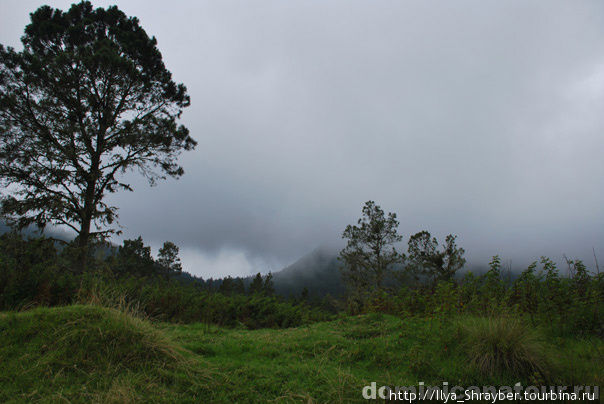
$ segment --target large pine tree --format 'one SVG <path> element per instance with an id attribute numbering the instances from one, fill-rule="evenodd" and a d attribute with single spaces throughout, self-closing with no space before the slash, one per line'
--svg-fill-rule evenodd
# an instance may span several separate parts
<path id="1" fill-rule="evenodd" d="M 34 12 L 22 38 L 23 51 L 0 45 L 0 183 L 3 187 L 1 209 L 4 219 L 19 228 L 33 224 L 43 227 L 49 223 L 68 226 L 77 232 L 79 244 L 85 248 L 93 236 L 103 236 L 115 231 L 111 226 L 117 216 L 117 207 L 107 205 L 106 196 L 119 190 L 133 190 L 122 178 L 122 174 L 132 170 L 138 170 L 152 183 L 167 176 L 180 177 L 184 171 L 176 162 L 181 151 L 193 149 L 196 144 L 185 127 L 177 123 L 182 111 L 190 102 L 185 86 L 174 82 L 164 64 L 155 38 L 147 35 L 136 17 L 128 17 L 116 7 L 94 9 L 88 1 L 72 5 L 67 12 L 44 6 Z"/>

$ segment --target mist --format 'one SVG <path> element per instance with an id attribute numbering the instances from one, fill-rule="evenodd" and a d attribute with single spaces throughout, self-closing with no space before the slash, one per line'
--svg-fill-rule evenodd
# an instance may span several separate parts
<path id="1" fill-rule="evenodd" d="M 453 3 L 424 1 L 240 2 L 192 2 L 130 1 L 117 3 L 126 14 L 137 16 L 148 34 L 156 36 L 166 65 L 177 81 L 186 84 L 192 102 L 181 118 L 199 144 L 195 151 L 181 155 L 185 176 L 150 187 L 136 172 L 130 176 L 135 192 L 112 195 L 110 202 L 118 206 L 123 234 L 112 241 L 140 236 L 156 250 L 168 239 L 180 246 L 184 270 L 203 277 L 236 276 L 279 270 L 321 245 L 337 251 L 343 229 L 359 218 L 364 201 L 374 200 L 386 211 L 397 212 L 405 238 L 425 228 L 442 240 L 447 233 L 458 234 L 458 244 L 467 250 L 468 263 L 484 264 L 496 253 L 520 267 L 544 254 L 560 261 L 563 254 L 593 262 L 593 249 L 604 254 L 604 113 L 604 4 L 600 2 L 460 1 Z M 32 1 L 1 1 L 0 43 L 20 48 L 19 39 L 32 11 L 46 2 Z M 67 9 L 71 2 L 51 1 L 50 6 Z M 105 7 L 114 2 L 93 1 L 94 6 Z"/>

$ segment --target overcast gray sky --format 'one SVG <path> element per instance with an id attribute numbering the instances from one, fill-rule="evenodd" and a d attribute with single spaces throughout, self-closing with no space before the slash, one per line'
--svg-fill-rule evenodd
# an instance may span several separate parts
<path id="1" fill-rule="evenodd" d="M 199 276 L 247 275 L 259 271 L 276 271 L 320 245 L 337 245 L 344 227 L 358 219 L 363 202 L 372 198 L 387 211 L 397 211 L 405 237 L 425 228 L 440 237 L 453 232 L 473 263 L 486 263 L 491 255 L 500 254 L 518 266 L 543 254 L 559 259 L 563 253 L 592 261 L 592 246 L 604 257 L 604 2 L 598 1 L 257 1 L 145 1 L 116 2 L 126 14 L 137 16 L 148 34 L 156 36 L 168 70 L 187 86 L 193 102 L 183 115 L 183 121 L 199 144 L 196 150 L 181 156 L 186 175 L 179 181 L 169 180 L 151 188 L 139 178 L 134 178 L 135 192 L 115 195 L 126 239 L 140 235 L 155 248 L 168 239 L 180 245 L 185 269 Z M 0 43 L 20 48 L 19 39 L 32 11 L 44 3 L 66 10 L 71 1 L 0 1 Z M 114 2 L 92 1 L 104 8 Z"/>

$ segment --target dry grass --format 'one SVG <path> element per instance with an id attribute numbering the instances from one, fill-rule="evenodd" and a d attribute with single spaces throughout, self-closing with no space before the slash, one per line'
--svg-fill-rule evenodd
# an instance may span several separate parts
<path id="1" fill-rule="evenodd" d="M 113 288 L 102 283 L 95 283 L 90 287 L 85 289 L 81 288 L 78 292 L 76 300 L 78 304 L 104 307 L 114 309 L 140 319 L 151 320 L 147 313 L 143 310 L 139 301 L 129 299 L 127 295 L 117 288 Z"/>

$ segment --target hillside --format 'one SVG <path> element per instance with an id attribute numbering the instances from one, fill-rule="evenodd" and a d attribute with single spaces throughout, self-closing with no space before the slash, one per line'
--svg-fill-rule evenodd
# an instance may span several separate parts
<path id="1" fill-rule="evenodd" d="M 273 279 L 276 292 L 282 295 L 299 295 L 301 291 L 305 288 L 309 291 L 311 296 L 315 296 L 322 297 L 328 294 L 335 296 L 341 295 L 345 292 L 345 288 L 341 278 L 337 256 L 338 253 L 326 248 L 317 248 L 294 263 L 273 274 Z"/>
<path id="2" fill-rule="evenodd" d="M 40 308 L 24 313 L 0 313 L 0 402 L 38 401 L 45 402 L 67 401 L 88 402 L 128 402 L 138 397 L 140 393 L 151 388 L 153 399 L 180 398 L 191 398 L 189 388 L 194 385 L 198 393 L 208 390 L 209 371 L 193 361 L 184 349 L 170 340 L 167 335 L 147 322 L 115 310 L 90 306 L 72 306 L 50 309 Z"/>
<path id="3" fill-rule="evenodd" d="M 363 402 L 361 389 L 372 382 L 382 385 L 410 385 L 421 381 L 438 385 L 445 379 L 465 384 L 516 383 L 518 378 L 504 373 L 497 377 L 484 374 L 469 362 L 465 342 L 475 334 L 468 333 L 469 318 L 449 322 L 419 318 L 401 318 L 377 314 L 342 318 L 338 320 L 282 330 L 255 330 L 227 329 L 203 324 L 179 325 L 144 321 L 115 310 L 89 306 L 71 306 L 51 309 L 41 308 L 25 312 L 0 313 L 0 402 L 36 401 L 41 402 L 176 402 L 263 402 L 270 400 L 289 402 Z M 604 347 L 602 340 L 597 338 L 587 339 L 559 338 L 555 346 L 541 345 L 548 357 L 534 359 L 552 379 L 568 384 L 603 384 L 599 361 Z M 525 385 L 534 381 L 532 375 L 518 379 Z"/>

